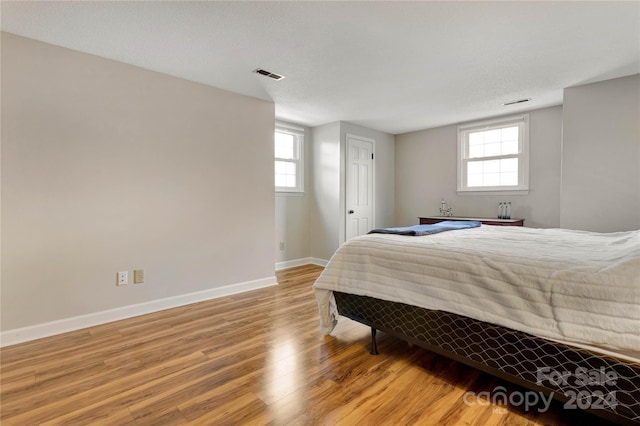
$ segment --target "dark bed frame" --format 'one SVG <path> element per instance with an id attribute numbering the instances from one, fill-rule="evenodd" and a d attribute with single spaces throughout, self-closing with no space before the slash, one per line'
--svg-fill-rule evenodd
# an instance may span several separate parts
<path id="1" fill-rule="evenodd" d="M 554 399 L 591 412 L 599 417 L 621 424 L 640 425 L 640 364 L 606 356 L 586 350 L 554 342 L 525 333 L 462 316 L 441 311 L 435 311 L 395 302 L 338 292 L 333 292 L 340 315 L 344 316 L 371 327 L 371 354 L 377 354 L 376 331 L 380 330 L 406 341 L 534 391 L 553 395 Z M 581 375 L 589 371 L 596 376 Z M 567 374 L 563 380 L 560 374 Z"/>

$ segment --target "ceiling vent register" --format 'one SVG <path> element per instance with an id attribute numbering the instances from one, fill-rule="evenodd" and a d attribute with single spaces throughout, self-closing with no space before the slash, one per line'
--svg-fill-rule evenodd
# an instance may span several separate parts
<path id="1" fill-rule="evenodd" d="M 285 78 L 284 76 L 259 68 L 257 69 L 252 72 L 271 78 L 275 80 L 280 80 Z"/>
<path id="2" fill-rule="evenodd" d="M 511 101 L 509 102 L 503 103 L 503 106 L 507 106 L 517 104 L 523 103 L 531 101 L 531 98 L 525 98 L 527 99 L 523 99 Z"/>

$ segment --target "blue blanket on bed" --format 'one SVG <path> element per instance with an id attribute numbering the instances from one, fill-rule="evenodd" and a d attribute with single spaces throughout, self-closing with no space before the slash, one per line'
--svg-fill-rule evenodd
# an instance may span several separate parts
<path id="1" fill-rule="evenodd" d="M 438 223 L 429 225 L 418 225 L 405 227 L 385 228 L 375 229 L 369 232 L 369 234 L 375 233 L 386 234 L 392 234 L 416 236 L 428 235 L 451 230 L 472 228 L 481 226 L 481 223 L 477 221 L 443 221 Z"/>

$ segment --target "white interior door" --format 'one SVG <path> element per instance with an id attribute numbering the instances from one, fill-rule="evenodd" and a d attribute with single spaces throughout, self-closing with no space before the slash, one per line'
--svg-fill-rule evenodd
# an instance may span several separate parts
<path id="1" fill-rule="evenodd" d="M 346 142 L 347 153 L 346 176 L 346 239 L 348 240 L 356 236 L 368 233 L 374 226 L 373 214 L 374 210 L 373 187 L 373 148 L 374 140 L 348 135 Z"/>

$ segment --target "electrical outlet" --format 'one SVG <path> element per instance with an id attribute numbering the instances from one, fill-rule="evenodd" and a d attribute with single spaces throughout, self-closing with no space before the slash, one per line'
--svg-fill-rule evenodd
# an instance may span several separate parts
<path id="1" fill-rule="evenodd" d="M 285 242 L 281 241 L 279 244 L 279 249 L 282 251 L 286 250 L 285 249 Z"/>
<path id="2" fill-rule="evenodd" d="M 134 272 L 134 284 L 139 284 L 144 283 L 144 269 L 136 269 L 132 272 Z"/>
<path id="3" fill-rule="evenodd" d="M 128 271 L 121 271 L 117 273 L 117 285 L 119 286 L 128 284 Z"/>

